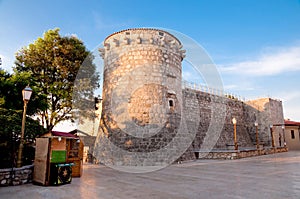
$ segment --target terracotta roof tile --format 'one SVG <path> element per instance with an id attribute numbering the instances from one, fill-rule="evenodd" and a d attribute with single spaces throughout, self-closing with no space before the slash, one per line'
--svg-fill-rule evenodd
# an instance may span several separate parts
<path id="1" fill-rule="evenodd" d="M 300 122 L 299 122 L 288 120 L 283 121 L 285 122 L 285 126 L 300 126 Z"/>

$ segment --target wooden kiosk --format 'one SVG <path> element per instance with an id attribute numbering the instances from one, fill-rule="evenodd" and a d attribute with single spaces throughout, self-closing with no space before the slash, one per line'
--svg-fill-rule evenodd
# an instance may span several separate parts
<path id="1" fill-rule="evenodd" d="M 78 136 L 70 133 L 66 133 L 54 131 L 50 132 L 52 133 L 47 133 L 36 139 L 36 146 L 34 166 L 33 181 L 35 183 L 43 185 L 56 185 L 70 183 L 73 176 L 74 177 L 79 177 L 82 175 L 83 157 L 83 143 Z"/>

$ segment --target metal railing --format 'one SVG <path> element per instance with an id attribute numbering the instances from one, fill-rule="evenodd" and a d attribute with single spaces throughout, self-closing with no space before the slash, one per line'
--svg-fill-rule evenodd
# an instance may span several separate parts
<path id="1" fill-rule="evenodd" d="M 243 97 L 239 95 L 233 94 L 235 93 L 230 93 L 220 89 L 209 87 L 206 85 L 202 84 L 198 84 L 186 81 L 187 80 L 183 80 L 182 83 L 182 88 L 184 89 L 186 88 L 194 90 L 203 92 L 208 93 L 212 95 L 215 95 L 232 99 L 240 101 L 246 101 L 245 97 Z"/>

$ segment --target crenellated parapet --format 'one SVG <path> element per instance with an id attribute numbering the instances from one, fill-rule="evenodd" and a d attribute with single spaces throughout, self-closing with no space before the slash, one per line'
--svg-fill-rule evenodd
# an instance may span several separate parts
<path id="1" fill-rule="evenodd" d="M 106 55 L 117 50 L 129 48 L 136 48 L 140 47 L 149 48 L 153 47 L 157 48 L 158 47 L 165 51 L 176 54 L 181 57 L 181 61 L 185 56 L 185 50 L 182 49 L 183 46 L 179 40 L 171 34 L 165 31 L 156 29 L 146 28 L 137 28 L 133 29 L 128 29 L 114 33 L 107 37 L 104 41 L 103 48 L 100 48 L 99 51 L 102 58 L 105 58 Z"/>

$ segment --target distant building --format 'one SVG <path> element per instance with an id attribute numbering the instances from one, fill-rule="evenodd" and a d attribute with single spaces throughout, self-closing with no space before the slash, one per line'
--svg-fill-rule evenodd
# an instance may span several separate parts
<path id="1" fill-rule="evenodd" d="M 300 150 L 300 122 L 293 121 L 289 120 L 285 120 L 285 137 L 287 146 L 289 149 L 290 150 Z"/>

